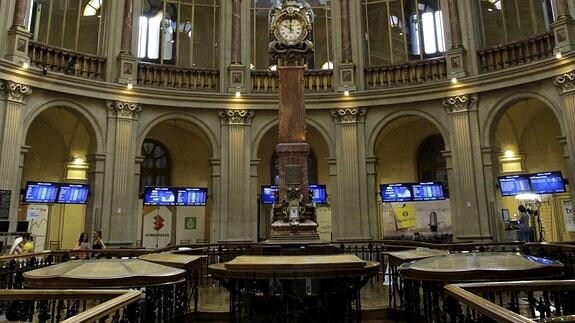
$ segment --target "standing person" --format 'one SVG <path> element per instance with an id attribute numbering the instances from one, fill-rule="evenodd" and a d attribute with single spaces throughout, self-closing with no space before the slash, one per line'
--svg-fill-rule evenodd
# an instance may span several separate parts
<path id="1" fill-rule="evenodd" d="M 522 204 L 518 208 L 519 213 L 520 211 L 519 218 L 519 238 L 520 240 L 525 242 L 529 242 L 530 230 L 530 226 L 529 219 L 530 217 L 526 209 Z"/>
<path id="2" fill-rule="evenodd" d="M 102 237 L 102 233 L 100 229 L 96 229 L 98 230 L 94 230 L 93 236 L 92 249 L 105 249 L 106 247 L 103 241 Z"/>
<path id="3" fill-rule="evenodd" d="M 24 253 L 24 247 L 26 243 L 30 240 L 30 233 L 26 232 L 24 232 L 21 236 L 15 239 L 10 250 L 9 255 L 21 254 Z"/>
<path id="4" fill-rule="evenodd" d="M 75 250 L 88 250 L 91 248 L 88 235 L 86 232 L 82 232 L 79 237 Z M 85 259 L 89 258 L 89 253 L 87 252 L 77 252 L 77 257 L 80 259 Z"/>

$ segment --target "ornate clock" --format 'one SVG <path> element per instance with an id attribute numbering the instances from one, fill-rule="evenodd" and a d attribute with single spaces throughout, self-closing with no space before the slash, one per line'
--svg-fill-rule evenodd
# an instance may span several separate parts
<path id="1" fill-rule="evenodd" d="M 289 65 L 296 64 L 301 64 L 303 59 L 307 58 L 313 51 L 313 44 L 311 40 L 313 21 L 313 13 L 305 7 L 294 0 L 284 0 L 281 7 L 272 9 L 269 15 L 270 40 L 269 47 L 269 51 L 273 57 L 280 59 L 281 63 Z"/>

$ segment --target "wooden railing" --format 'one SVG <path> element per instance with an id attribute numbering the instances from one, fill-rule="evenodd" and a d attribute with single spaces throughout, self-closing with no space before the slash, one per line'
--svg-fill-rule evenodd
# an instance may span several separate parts
<path id="1" fill-rule="evenodd" d="M 219 71 L 210 69 L 184 68 L 173 66 L 139 62 L 138 65 L 138 85 L 143 86 L 167 88 L 184 89 L 206 92 L 217 92 L 219 89 Z"/>
<path id="2" fill-rule="evenodd" d="M 323 93 L 333 92 L 333 70 L 306 70 L 304 78 L 304 91 L 308 92 Z M 278 91 L 278 87 L 279 85 L 277 72 L 273 71 L 262 71 L 252 70 L 251 73 L 252 92 L 259 93 L 274 92 Z"/>
<path id="3" fill-rule="evenodd" d="M 411 85 L 420 84 L 426 82 L 438 81 L 447 79 L 446 59 L 442 58 L 413 62 L 397 65 L 378 67 L 373 67 L 365 68 L 365 83 L 367 89 L 372 89 Z"/>
<path id="4" fill-rule="evenodd" d="M 35 42 L 29 41 L 29 56 L 31 64 L 43 69 L 44 73 L 58 72 L 79 77 L 100 80 L 104 80 L 104 75 L 106 58 L 79 52 L 66 49 L 58 48 Z"/>
<path id="5" fill-rule="evenodd" d="M 57 322 L 75 323 L 86 322 L 96 322 L 101 319 L 109 318 L 114 322 L 146 322 L 144 315 L 138 309 L 138 303 L 142 301 L 142 292 L 133 290 L 0 290 L 0 302 L 7 306 L 7 318 L 12 321 Z"/>
<path id="6" fill-rule="evenodd" d="M 518 41 L 508 44 L 503 44 L 483 49 L 478 50 L 479 66 L 481 72 L 491 72 L 532 62 L 544 59 L 552 56 L 555 43 L 553 31 L 530 38 Z"/>

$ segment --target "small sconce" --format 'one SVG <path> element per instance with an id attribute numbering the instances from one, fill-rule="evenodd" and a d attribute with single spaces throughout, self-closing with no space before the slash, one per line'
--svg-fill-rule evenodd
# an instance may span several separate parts
<path id="1" fill-rule="evenodd" d="M 451 83 L 454 84 L 458 83 L 457 74 L 454 72 L 452 72 L 451 75 Z"/>
<path id="2" fill-rule="evenodd" d="M 29 62 L 26 60 L 21 60 L 21 64 L 23 65 L 21 65 L 23 69 L 28 69 L 29 67 Z"/>
<path id="3" fill-rule="evenodd" d="M 562 53 L 561 49 L 556 47 L 555 49 L 554 47 L 553 53 L 554 51 L 554 56 L 558 59 L 562 58 Z"/>
<path id="4" fill-rule="evenodd" d="M 130 78 L 128 78 L 127 83 L 127 89 L 130 90 L 134 87 L 133 86 L 132 79 Z"/>
<path id="5" fill-rule="evenodd" d="M 350 92 L 348 86 L 346 85 L 344 85 L 344 90 L 343 92 L 344 96 L 349 96 Z"/>
<path id="6" fill-rule="evenodd" d="M 240 96 L 241 98 L 241 89 L 240 87 L 236 87 L 235 90 L 235 97 L 239 98 Z"/>
<path id="7" fill-rule="evenodd" d="M 82 165 L 86 163 L 85 157 L 81 156 L 75 156 L 74 158 L 73 156 L 72 163 L 75 165 Z"/>
<path id="8" fill-rule="evenodd" d="M 509 158 L 515 157 L 513 156 L 515 155 L 514 152 L 512 150 L 506 150 L 504 153 L 504 157 Z"/>

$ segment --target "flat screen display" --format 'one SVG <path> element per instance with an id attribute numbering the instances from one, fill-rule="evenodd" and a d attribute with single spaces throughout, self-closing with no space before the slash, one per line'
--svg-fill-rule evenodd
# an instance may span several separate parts
<path id="1" fill-rule="evenodd" d="M 176 205 L 181 206 L 205 206 L 207 201 L 207 188 L 188 187 L 186 188 L 177 188 L 176 191 L 177 192 Z"/>
<path id="2" fill-rule="evenodd" d="M 412 185 L 413 201 L 424 201 L 441 200 L 445 200 L 443 184 L 442 182 L 422 182 L 420 183 L 413 183 Z"/>
<path id="3" fill-rule="evenodd" d="M 529 175 L 529 180 L 532 189 L 534 193 L 539 194 L 548 194 L 561 193 L 566 191 L 565 186 L 562 175 L 560 171 L 552 171 L 550 172 L 535 173 Z"/>
<path id="4" fill-rule="evenodd" d="M 57 183 L 45 182 L 27 182 L 24 195 L 23 202 L 26 203 L 46 203 L 51 204 L 56 202 L 57 195 L 59 186 Z"/>
<path id="5" fill-rule="evenodd" d="M 169 187 L 146 187 L 144 193 L 144 205 L 157 206 L 166 206 L 175 205 L 176 201 L 176 197 L 173 188 Z"/>
<path id="6" fill-rule="evenodd" d="M 316 203 L 317 204 L 327 204 L 327 196 L 326 187 L 325 185 L 317 184 L 311 184 L 313 185 L 308 185 L 308 190 L 312 191 L 312 201 Z"/>
<path id="7" fill-rule="evenodd" d="M 64 183 L 60 185 L 57 199 L 57 203 L 68 204 L 84 204 L 87 202 L 89 190 L 89 186 L 82 184 L 70 184 Z"/>
<path id="8" fill-rule="evenodd" d="M 411 185 L 404 183 L 396 183 L 394 184 L 384 184 L 380 185 L 380 192 L 383 202 L 401 202 L 412 201 L 413 197 L 412 196 Z"/>
<path id="9" fill-rule="evenodd" d="M 522 174 L 520 175 L 499 176 L 498 179 L 500 190 L 502 196 L 513 196 L 524 193 L 532 193 L 528 175 Z"/>
<path id="10" fill-rule="evenodd" d="M 274 185 L 267 185 L 261 187 L 260 200 L 261 204 L 273 204 L 275 200 L 275 197 L 279 190 L 278 186 Z"/>

